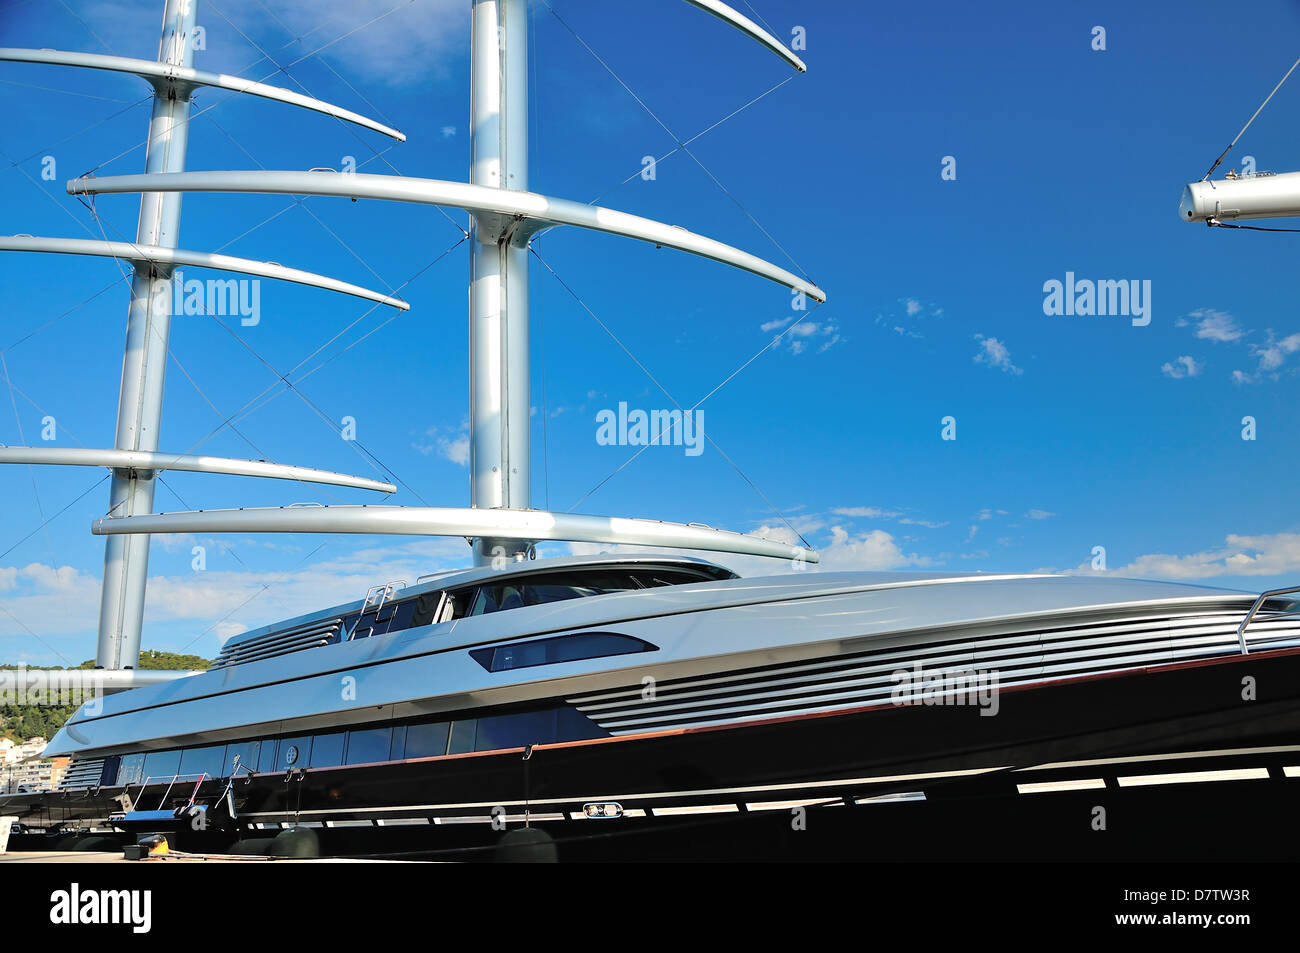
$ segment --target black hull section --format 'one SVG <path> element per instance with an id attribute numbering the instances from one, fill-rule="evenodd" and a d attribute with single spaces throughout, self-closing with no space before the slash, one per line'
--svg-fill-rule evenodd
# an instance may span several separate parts
<path id="1" fill-rule="evenodd" d="M 236 782 L 238 825 L 216 804 L 209 813 L 228 830 L 180 831 L 181 847 L 215 849 L 237 837 L 269 836 L 247 825 L 318 824 L 326 852 L 370 855 L 427 851 L 430 858 L 484 859 L 525 810 L 560 842 L 560 859 L 1295 859 L 1293 806 L 1300 779 L 1286 772 L 1300 757 L 1300 651 L 1287 650 L 1003 690 L 993 717 L 972 706 L 880 706 L 828 715 L 798 716 L 728 728 L 699 729 L 537 747 L 529 754 L 521 749 L 250 778 Z M 112 789 L 89 795 L 24 796 L 0 801 L 0 812 L 24 815 L 28 824 L 106 816 Z M 649 816 L 572 820 L 585 802 L 610 800 Z M 1189 781 L 1185 776 L 1134 787 L 1133 778 L 1225 770 L 1248 771 L 1234 780 Z M 1093 789 L 1022 794 L 1019 784 L 1074 781 L 1100 785 Z M 815 799 L 800 812 L 792 804 L 752 809 L 753 804 Z M 137 806 L 156 807 L 160 792 L 136 794 Z M 214 803 L 223 785 L 211 781 L 199 797 Z M 906 794 L 917 800 L 858 802 Z M 673 813 L 705 805 L 720 813 Z"/>

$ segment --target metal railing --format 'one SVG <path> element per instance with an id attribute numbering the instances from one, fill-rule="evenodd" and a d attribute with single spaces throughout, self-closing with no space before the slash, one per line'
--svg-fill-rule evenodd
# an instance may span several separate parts
<path id="1" fill-rule="evenodd" d="M 1237 633 L 1241 654 L 1248 654 L 1245 632 L 1247 628 L 1266 601 L 1279 596 L 1295 593 L 1300 593 L 1300 585 L 1287 588 L 1263 592 L 1256 600 L 1238 628 Z M 1298 610 L 1294 609 L 1268 616 L 1273 619 L 1280 616 L 1296 614 Z"/>

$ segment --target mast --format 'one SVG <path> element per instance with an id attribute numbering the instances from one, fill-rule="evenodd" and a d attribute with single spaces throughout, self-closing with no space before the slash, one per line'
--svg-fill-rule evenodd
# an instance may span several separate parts
<path id="1" fill-rule="evenodd" d="M 527 558 L 538 541 L 571 541 L 667 547 L 817 561 L 816 553 L 793 544 L 689 524 L 548 512 L 530 507 L 529 298 L 529 241 L 548 228 L 568 226 L 626 237 L 710 259 L 776 282 L 822 302 L 826 295 L 815 283 L 751 254 L 673 224 L 528 191 L 527 0 L 472 0 L 470 182 L 348 172 L 259 170 L 199 172 L 154 171 L 141 175 L 78 178 L 67 183 L 68 194 L 217 192 L 310 195 L 385 200 L 462 209 L 471 215 L 469 300 L 471 508 L 336 505 L 151 514 L 147 502 L 135 514 L 119 508 L 94 524 L 94 533 L 113 537 L 185 532 L 326 532 L 463 537 L 471 540 L 476 564 Z M 299 105 L 403 138 L 400 133 L 325 103 L 236 78 L 172 66 L 167 74 L 191 85 L 216 85 Z M 156 64 L 95 55 L 0 49 L 0 58 L 123 70 L 156 77 Z M 687 1 L 763 45 L 802 72 L 805 64 L 774 37 L 719 0 Z M 32 448 L 12 448 L 12 460 L 102 465 L 116 450 L 57 460 Z M 41 239 L 22 250 L 103 255 L 108 244 Z M 250 461 L 206 459 L 199 463 L 179 455 L 181 469 L 248 474 Z M 202 254 L 151 247 L 137 256 L 155 264 Z M 253 273 L 254 262 L 226 259 L 219 267 Z M 357 485 L 357 478 L 317 472 L 316 480 Z M 295 271 L 298 280 L 324 287 L 323 278 Z M 364 290 L 333 281 L 334 290 L 369 296 Z M 164 455 L 136 453 L 131 460 L 157 460 Z M 283 467 L 258 472 L 258 476 L 284 476 Z M 134 650 L 138 652 L 138 617 Z"/>
<path id="2" fill-rule="evenodd" d="M 152 452 L 158 449 L 170 325 L 172 265 L 137 260 L 134 269 L 119 400 L 115 449 Z M 147 577 L 150 536 L 111 537 L 107 540 L 101 598 L 96 667 L 108 669 L 135 668 L 138 663 Z M 191 87 L 183 82 L 156 85 L 146 151 L 146 173 L 185 171 Z M 178 193 L 144 193 L 141 198 L 136 243 L 173 249 L 177 246 L 182 196 Z M 159 63 L 191 67 L 198 0 L 166 0 L 158 56 Z M 116 517 L 152 513 L 157 470 L 118 468 L 112 471 L 109 513 Z"/>
<path id="3" fill-rule="evenodd" d="M 472 216 L 469 302 L 471 507 L 529 509 L 530 478 L 529 271 L 527 236 L 517 242 L 514 217 L 477 213 Z M 470 183 L 493 189 L 528 190 L 527 0 L 474 0 L 472 14 L 471 69 Z M 475 563 L 484 564 L 496 557 L 521 558 L 530 549 L 527 541 L 479 537 L 474 540 Z"/>

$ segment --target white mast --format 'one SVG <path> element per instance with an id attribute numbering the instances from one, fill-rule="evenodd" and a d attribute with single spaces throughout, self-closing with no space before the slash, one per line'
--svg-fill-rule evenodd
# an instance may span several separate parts
<path id="1" fill-rule="evenodd" d="M 170 283 L 173 267 L 155 262 L 135 262 L 121 382 L 115 449 L 152 452 L 158 449 L 171 314 Z M 138 663 L 147 577 L 150 537 L 109 537 L 106 546 L 96 660 L 97 667 L 109 669 L 134 668 Z M 146 154 L 146 173 L 177 172 L 185 170 L 191 86 L 183 82 L 156 86 Z M 171 248 L 177 247 L 182 195 L 178 193 L 144 193 L 141 199 L 136 240 L 138 244 Z M 158 61 L 186 68 L 192 67 L 197 0 L 166 0 Z M 157 472 L 151 470 L 115 469 L 112 475 L 109 513 L 117 517 L 152 513 Z"/>
<path id="2" fill-rule="evenodd" d="M 469 298 L 471 507 L 529 509 L 530 484 L 529 266 L 527 240 L 515 242 L 515 218 L 494 214 L 474 214 L 471 227 L 471 272 Z M 524 191 L 528 190 L 527 0 L 474 0 L 472 14 L 471 69 L 470 183 L 484 187 Z M 478 538 L 474 542 L 475 562 L 481 564 L 497 556 L 518 557 L 528 550 L 528 541 Z"/>
<path id="3" fill-rule="evenodd" d="M 693 549 L 817 561 L 816 553 L 784 542 L 731 533 L 702 526 L 539 511 L 529 507 L 529 432 L 528 245 L 540 231 L 564 225 L 619 235 L 715 260 L 786 285 L 821 303 L 826 296 L 814 283 L 746 252 L 685 229 L 622 212 L 528 191 L 527 0 L 472 0 L 470 183 L 377 174 L 258 170 L 87 177 L 66 183 L 69 194 L 221 192 L 311 195 L 377 199 L 464 209 L 471 215 L 470 328 L 471 508 L 325 506 L 132 515 L 116 512 L 94 523 L 94 533 L 112 537 L 184 532 L 310 532 L 452 536 L 471 538 L 476 563 L 525 558 L 536 541 L 579 541 Z M 687 1 L 759 42 L 802 71 L 805 65 L 776 39 L 720 0 Z M 247 462 L 223 461 L 211 472 L 242 472 Z M 338 116 L 338 108 L 316 103 L 311 107 Z M 225 84 L 233 78 L 202 74 Z M 75 65 L 109 65 L 88 63 L 80 54 Z M 43 240 L 41 250 L 56 250 Z"/>

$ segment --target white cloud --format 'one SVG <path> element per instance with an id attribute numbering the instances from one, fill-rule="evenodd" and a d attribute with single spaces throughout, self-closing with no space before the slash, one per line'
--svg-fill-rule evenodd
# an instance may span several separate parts
<path id="1" fill-rule="evenodd" d="M 822 567 L 828 570 L 884 570 L 897 569 L 913 566 L 929 566 L 932 560 L 913 554 L 907 554 L 902 551 L 891 534 L 879 529 L 856 535 L 851 534 L 841 526 L 831 526 L 831 543 L 819 550 Z"/>
<path id="2" fill-rule="evenodd" d="M 876 313 L 875 322 L 878 326 L 887 328 L 902 336 L 924 340 L 924 336 L 918 328 L 925 319 L 942 317 L 943 309 L 914 297 L 898 299 L 896 306 L 891 306 L 886 312 Z"/>
<path id="3" fill-rule="evenodd" d="M 461 435 L 453 439 L 439 438 L 439 453 L 450 461 L 462 466 L 468 466 L 470 455 L 469 439 L 467 435 Z"/>
<path id="4" fill-rule="evenodd" d="M 470 455 L 470 446 L 466 423 L 457 430 L 434 427 L 427 429 L 419 440 L 410 445 L 426 457 L 435 453 L 445 459 L 460 466 L 468 466 Z"/>
<path id="5" fill-rule="evenodd" d="M 223 644 L 231 638 L 249 631 L 249 627 L 241 623 L 226 621 L 219 623 L 213 627 L 213 633 L 218 640 Z"/>
<path id="6" fill-rule="evenodd" d="M 880 519 L 890 519 L 899 517 L 903 514 L 898 511 L 887 511 L 877 507 L 845 507 L 833 508 L 832 512 L 837 515 L 852 517 Z"/>
<path id="7" fill-rule="evenodd" d="M 1232 379 L 1235 383 L 1257 383 L 1266 375 L 1275 381 L 1279 376 L 1279 371 L 1290 356 L 1300 350 L 1300 333 L 1292 334 L 1278 340 L 1273 329 L 1266 331 L 1267 343 L 1263 345 L 1251 345 L 1252 354 L 1259 360 L 1256 370 L 1250 373 L 1240 370 L 1233 370 Z"/>
<path id="8" fill-rule="evenodd" d="M 921 526 L 932 529 L 940 528 L 949 524 L 945 522 L 931 521 L 904 516 L 902 511 L 884 509 L 879 507 L 865 506 L 856 506 L 852 507 L 837 507 L 832 509 L 833 514 L 853 518 L 878 519 L 890 519 L 897 520 L 900 524 Z"/>
<path id="9" fill-rule="evenodd" d="M 419 539 L 407 543 L 357 550 L 280 572 L 262 569 L 193 572 L 150 576 L 146 598 L 144 648 L 184 649 L 211 656 L 221 642 L 245 630 L 361 598 L 370 586 L 400 578 L 412 583 L 420 574 L 470 565 L 471 553 L 462 539 Z M 74 664 L 94 655 L 100 596 L 100 576 L 70 567 L 34 563 L 21 567 L 0 567 L 0 591 L 6 593 L 0 607 L 0 636 L 36 650 L 40 644 L 33 634 Z M 50 656 L 42 664 L 63 661 Z"/>
<path id="10" fill-rule="evenodd" d="M 992 337 L 986 337 L 977 333 L 974 338 L 982 345 L 973 360 L 978 363 L 1016 375 L 1021 375 L 1024 371 L 1012 363 L 1009 355 L 1009 351 L 1004 342 Z"/>
<path id="11" fill-rule="evenodd" d="M 1190 317 L 1197 320 L 1195 337 L 1220 343 L 1227 342 L 1235 342 L 1241 339 L 1245 334 L 1231 314 L 1210 309 L 1200 309 L 1190 313 Z"/>
<path id="12" fill-rule="evenodd" d="M 1251 536 L 1233 534 L 1226 537 L 1225 546 L 1187 555 L 1155 554 L 1141 555 L 1126 566 L 1112 570 L 1113 574 L 1168 579 L 1204 579 L 1225 576 L 1283 575 L 1300 571 L 1300 533 L 1277 533 Z M 1078 569 L 1090 571 L 1090 563 L 1084 563 Z"/>
<path id="13" fill-rule="evenodd" d="M 1050 518 L 1056 516 L 1057 514 L 1040 509 L 1030 509 L 1026 515 L 1029 518 L 1035 520 L 1041 520 Z"/>
<path id="14" fill-rule="evenodd" d="M 810 345 L 816 344 L 816 353 L 823 353 L 841 340 L 838 326 L 832 322 L 817 322 L 804 320 L 796 323 L 778 336 L 792 354 L 797 355 L 804 353 Z M 765 333 L 788 324 L 791 319 L 769 321 L 759 327 Z"/>
<path id="15" fill-rule="evenodd" d="M 302 91 L 273 66 L 252 44 L 256 43 L 295 76 L 310 76 L 308 62 L 290 66 L 297 59 L 331 44 L 318 55 L 345 76 L 359 77 L 368 83 L 400 86 L 420 82 L 447 69 L 448 54 L 464 50 L 469 38 L 469 6 L 460 0 L 425 0 L 405 5 L 388 0 L 313 0 L 309 3 L 265 3 L 261 0 L 222 0 L 219 15 L 213 7 L 200 6 L 200 24 L 207 32 L 206 49 L 197 53 L 195 67 L 233 72 Z M 117 55 L 157 57 L 158 0 L 91 0 L 78 6 L 78 15 Z M 104 52 L 89 34 L 73 40 L 72 47 Z M 363 104 L 341 103 L 368 113 L 374 111 Z M 324 91 L 312 88 L 312 93 L 330 98 Z"/>
<path id="16" fill-rule="evenodd" d="M 1174 362 L 1165 362 L 1161 369 L 1164 374 L 1173 379 L 1179 379 L 1199 376 L 1204 367 L 1191 356 L 1184 355 L 1176 358 Z"/>

